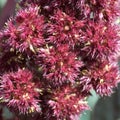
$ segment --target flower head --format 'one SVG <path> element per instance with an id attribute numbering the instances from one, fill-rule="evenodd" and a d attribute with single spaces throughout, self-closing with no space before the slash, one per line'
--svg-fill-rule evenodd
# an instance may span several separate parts
<path id="1" fill-rule="evenodd" d="M 33 77 L 31 72 L 28 70 L 24 70 L 20 69 L 16 72 L 13 72 L 7 73 L 2 76 L 1 77 L 1 87 L 0 85 L 1 91 L 0 90 L 1 95 L 0 95 L 3 99 L 3 102 L 7 103 L 7 104 L 10 108 L 14 108 L 14 109 L 19 111 L 19 112 L 24 114 L 34 112 L 40 112 L 41 110 L 39 103 L 38 96 L 39 98 L 39 94 L 35 90 L 37 87 L 33 81 L 32 82 Z"/>
<path id="2" fill-rule="evenodd" d="M 31 7 L 24 9 L 26 10 L 21 10 L 19 11 L 14 19 L 13 18 L 9 20 L 6 27 L 4 31 L 3 37 L 6 37 L 7 44 L 14 48 L 19 50 L 20 52 L 24 52 L 24 51 L 28 53 L 30 51 L 35 52 L 36 48 L 37 47 L 42 45 L 43 43 L 44 45 L 44 40 L 42 34 L 43 36 L 43 27 L 44 21 L 43 16 L 39 15 L 39 7 L 35 6 L 36 7 L 29 6 Z"/>
<path id="3" fill-rule="evenodd" d="M 52 47 L 48 47 L 44 49 L 42 48 L 40 49 L 38 57 L 38 61 L 40 62 L 39 65 L 42 66 L 43 71 L 44 73 L 44 77 L 48 80 L 50 81 L 48 82 L 52 82 L 53 85 L 57 85 L 57 84 L 59 85 L 66 82 L 75 82 L 75 79 L 78 77 L 79 73 L 79 68 L 83 66 L 82 60 L 81 62 L 79 59 L 80 58 L 77 58 L 76 54 L 72 52 L 69 49 L 69 47 L 66 43 L 65 45 L 62 45 L 55 48 L 51 46 Z"/>
<path id="4" fill-rule="evenodd" d="M 72 87 L 67 86 L 67 87 L 65 86 L 62 90 L 62 91 L 59 89 L 55 92 L 54 93 L 51 100 L 48 101 L 49 106 L 53 109 L 53 114 L 56 118 L 57 116 L 57 119 L 65 119 L 74 120 L 74 118 L 76 115 L 79 116 L 79 114 L 85 110 L 88 110 L 89 108 L 86 101 L 85 102 L 85 98 L 81 96 L 76 95 L 76 93 L 74 93 L 74 89 L 70 88 Z"/>
<path id="5" fill-rule="evenodd" d="M 113 88 L 116 87 L 119 82 L 119 80 L 120 76 L 119 78 L 118 67 L 116 66 L 111 66 L 111 64 L 105 63 L 103 63 L 100 67 L 95 69 L 91 70 L 91 74 L 90 77 L 92 78 L 91 81 L 92 84 L 94 89 L 96 90 L 96 92 L 102 96 L 108 96 L 112 94 L 113 92 Z"/>
<path id="6" fill-rule="evenodd" d="M 33 112 L 39 114 L 30 119 L 51 120 L 77 120 L 79 114 L 88 109 L 86 99 L 90 94 L 91 89 L 94 89 L 100 96 L 109 96 L 113 92 L 113 88 L 117 86 L 120 78 L 118 73 L 117 60 L 119 59 L 120 45 L 119 41 L 120 37 L 119 30 L 119 26 L 115 22 L 116 16 L 120 13 L 118 9 L 117 0 L 21 0 L 21 5 L 19 10 L 15 16 L 8 21 L 5 28 L 0 33 L 0 96 L 3 102 L 10 108 L 24 114 Z"/>
<path id="7" fill-rule="evenodd" d="M 83 21 L 79 21 L 77 20 L 73 17 L 71 17 L 65 13 L 60 10 L 57 10 L 57 12 L 55 12 L 54 16 L 51 17 L 51 21 L 49 25 L 48 23 L 48 30 L 47 30 L 49 34 L 49 36 L 47 40 L 49 40 L 50 44 L 51 42 L 56 44 L 67 43 L 71 46 L 76 46 L 74 45 L 78 44 L 78 42 L 82 40 L 83 34 L 82 30 L 80 29 L 84 26 L 84 22 Z"/>
<path id="8" fill-rule="evenodd" d="M 110 55 L 111 56 L 114 52 L 119 50 L 118 36 L 116 30 L 114 29 L 118 29 L 114 26 L 109 25 L 105 25 L 102 21 L 102 23 L 96 24 L 92 22 L 90 22 L 88 27 L 90 28 L 86 29 L 87 31 L 88 38 L 85 40 L 84 47 L 80 50 L 83 50 L 85 54 L 86 51 L 86 56 L 90 57 L 92 59 L 98 59 L 100 58 L 101 60 L 106 59 L 108 59 Z"/>

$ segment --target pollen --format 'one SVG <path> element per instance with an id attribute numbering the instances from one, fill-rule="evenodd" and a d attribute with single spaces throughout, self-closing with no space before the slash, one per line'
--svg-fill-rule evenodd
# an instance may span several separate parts
<path id="1" fill-rule="evenodd" d="M 61 21 L 64 21 L 64 18 L 60 18 Z"/>
<path id="2" fill-rule="evenodd" d="M 92 44 L 88 41 L 89 42 L 85 43 L 85 46 L 91 45 Z"/>
<path id="3" fill-rule="evenodd" d="M 22 96 L 24 100 L 25 99 L 30 99 L 30 97 L 28 93 L 27 93 Z"/>
<path id="4" fill-rule="evenodd" d="M 56 36 L 58 34 L 55 32 L 53 32 L 53 35 Z"/>
<path id="5" fill-rule="evenodd" d="M 67 24 L 64 28 L 65 31 L 69 31 L 70 29 L 70 28 Z"/>
<path id="6" fill-rule="evenodd" d="M 35 31 L 35 29 L 34 25 L 31 25 L 32 30 Z"/>
<path id="7" fill-rule="evenodd" d="M 63 62 L 60 62 L 60 66 L 62 67 L 63 66 Z"/>
<path id="8" fill-rule="evenodd" d="M 104 33 L 106 31 L 107 27 L 103 27 L 103 31 L 102 32 Z"/>
<path id="9" fill-rule="evenodd" d="M 74 37 L 77 38 L 80 36 L 77 34 L 75 34 Z"/>
<path id="10" fill-rule="evenodd" d="M 111 66 L 106 65 L 104 69 L 105 71 L 109 71 L 110 67 Z"/>
<path id="11" fill-rule="evenodd" d="M 36 109 L 32 106 L 31 108 L 30 106 L 29 113 L 33 113 L 35 110 Z"/>
<path id="12" fill-rule="evenodd" d="M 105 81 L 102 79 L 100 79 L 100 83 L 103 83 Z"/>

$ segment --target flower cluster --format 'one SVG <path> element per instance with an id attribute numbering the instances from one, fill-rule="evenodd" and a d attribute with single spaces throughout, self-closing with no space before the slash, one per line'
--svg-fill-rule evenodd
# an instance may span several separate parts
<path id="1" fill-rule="evenodd" d="M 59 91 L 59 88 L 56 92 L 55 90 L 52 97 L 52 100 L 49 100 L 48 103 L 51 108 L 52 108 L 54 116 L 58 117 L 57 118 L 57 119 L 61 119 L 65 117 L 65 119 L 69 119 L 74 120 L 74 117 L 72 116 L 78 115 L 78 117 L 80 113 L 86 109 L 88 109 L 89 108 L 86 101 L 85 102 L 85 97 L 83 96 L 81 96 L 77 94 L 75 89 L 70 86 L 66 86 L 66 87 L 61 90 L 63 91 Z"/>
<path id="2" fill-rule="evenodd" d="M 93 21 L 89 21 L 88 24 L 88 28 L 86 32 L 87 34 L 87 38 L 85 39 L 85 43 L 86 43 L 82 50 L 84 53 L 85 51 L 87 55 L 94 59 L 106 59 L 116 51 L 118 51 L 119 47 L 120 46 L 116 46 L 119 44 L 118 38 L 119 40 L 119 37 L 116 31 L 117 30 L 118 30 L 117 26 L 113 25 L 112 25 L 108 23 L 107 24 L 102 21 L 101 23 L 101 21 L 98 23 L 94 23 Z"/>
<path id="3" fill-rule="evenodd" d="M 24 70 L 20 69 L 16 72 L 13 72 L 7 73 L 2 76 L 1 77 L 1 87 L 0 85 L 1 91 L 3 93 L 0 93 L 4 95 L 2 96 L 1 96 L 3 100 L 3 101 L 7 102 L 7 105 L 12 108 L 15 108 L 12 110 L 19 110 L 20 113 L 27 113 L 31 112 L 30 113 L 35 111 L 40 112 L 41 112 L 41 109 L 39 103 L 40 99 L 39 101 L 39 95 L 37 91 L 36 90 L 38 86 L 38 88 L 41 86 L 35 85 L 34 81 L 32 81 L 33 77 L 32 73 L 28 70 Z"/>
<path id="4" fill-rule="evenodd" d="M 48 27 L 47 31 L 49 35 L 48 40 L 48 41 L 53 43 L 56 44 L 60 43 L 58 44 L 66 43 L 73 47 L 81 41 L 82 41 L 82 37 L 83 35 L 81 34 L 84 34 L 82 30 L 81 29 L 84 25 L 84 21 L 79 21 L 77 20 L 73 17 L 68 16 L 67 14 L 60 10 L 57 10 L 55 14 L 55 15 L 50 17 L 51 23 L 48 23 Z"/>
<path id="5" fill-rule="evenodd" d="M 36 59 L 40 60 L 38 62 L 41 67 L 42 65 L 43 73 L 44 71 L 44 76 L 45 78 L 53 83 L 53 85 L 60 85 L 67 82 L 71 82 L 72 83 L 76 81 L 74 80 L 78 77 L 79 73 L 79 67 L 80 69 L 83 65 L 82 61 L 78 59 L 75 53 L 71 52 L 68 45 L 66 44 L 64 45 L 63 45 L 56 47 L 50 46 L 52 47 L 43 48 L 45 49 L 41 48 L 39 51 L 38 58 Z"/>
<path id="6" fill-rule="evenodd" d="M 43 33 L 43 29 L 44 19 L 42 15 L 39 15 L 39 7 L 35 6 L 37 7 L 32 8 L 34 7 L 29 7 L 29 8 L 24 10 L 20 10 L 14 19 L 12 18 L 8 21 L 7 26 L 8 26 L 4 32 L 4 38 L 7 38 L 7 43 L 11 48 L 15 48 L 19 50 L 21 52 L 31 52 L 29 51 L 35 52 L 35 49 L 40 46 L 44 43 L 44 40 L 42 35 Z"/>
<path id="7" fill-rule="evenodd" d="M 120 12 L 118 7 L 119 1 L 117 0 L 21 0 L 19 4 L 20 6 L 16 15 L 7 22 L 5 28 L 0 33 L 0 96 L 4 105 L 7 105 L 10 109 L 15 110 L 22 114 L 32 114 L 32 119 L 36 120 L 40 119 L 45 120 L 77 120 L 79 115 L 84 111 L 89 109 L 86 99 L 90 94 L 91 89 L 93 89 L 101 96 L 108 96 L 113 93 L 113 89 L 120 81 L 118 63 L 120 48 L 119 38 L 120 40 L 119 25 L 116 25 L 115 22 Z"/>

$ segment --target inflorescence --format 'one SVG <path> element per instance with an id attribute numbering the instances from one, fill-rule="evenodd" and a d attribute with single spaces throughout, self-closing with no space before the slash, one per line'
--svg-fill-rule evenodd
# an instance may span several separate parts
<path id="1" fill-rule="evenodd" d="M 38 113 L 38 117 L 33 120 L 77 120 L 79 115 L 84 111 L 89 109 L 86 99 L 91 93 L 92 88 L 101 96 L 109 96 L 113 93 L 113 89 L 120 81 L 118 64 L 120 47 L 119 44 L 120 39 L 119 26 L 115 22 L 119 16 L 120 11 L 118 7 L 120 3 L 118 0 L 22 0 L 19 4 L 20 7 L 15 16 L 10 18 L 5 27 L 0 33 L 0 94 L 1 102 L 8 106 L 13 111 L 24 115 L 33 114 L 34 117 Z"/>

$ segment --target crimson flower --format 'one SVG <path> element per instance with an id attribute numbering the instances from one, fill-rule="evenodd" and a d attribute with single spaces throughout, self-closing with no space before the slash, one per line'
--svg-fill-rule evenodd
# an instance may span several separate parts
<path id="1" fill-rule="evenodd" d="M 30 119 L 51 120 L 77 120 L 79 115 L 85 110 L 89 109 L 85 99 L 91 94 L 91 89 L 93 89 L 101 96 L 109 96 L 113 92 L 113 88 L 118 85 L 120 79 L 118 65 L 120 46 L 119 40 L 120 42 L 119 26 L 115 22 L 120 13 L 119 8 L 119 0 L 21 0 L 19 5 L 20 5 L 16 15 L 7 22 L 5 28 L 0 33 L 0 97 L 3 103 L 11 109 L 19 113 L 33 115 Z"/>
<path id="2" fill-rule="evenodd" d="M 4 101 L 7 105 L 9 107 L 15 110 L 17 110 L 21 113 L 23 114 L 35 112 L 40 112 L 41 110 L 39 103 L 40 99 L 39 101 L 38 97 L 39 99 L 39 95 L 37 91 L 36 92 L 37 87 L 33 81 L 32 82 L 33 77 L 31 72 L 29 70 L 25 69 L 25 70 L 20 69 L 16 72 L 13 72 L 7 73 L 2 76 L 1 77 L 1 87 L 0 85 L 1 90 L 0 92 L 2 93 L 1 96 L 3 99 L 3 103 Z"/>
<path id="3" fill-rule="evenodd" d="M 53 84 L 59 84 L 57 85 L 64 83 L 68 81 L 71 82 L 75 82 L 75 79 L 78 77 L 79 73 L 79 68 L 83 66 L 82 60 L 81 62 L 79 59 L 80 58 L 77 58 L 75 53 L 74 53 L 69 50 L 69 46 L 67 44 L 59 46 L 55 48 L 53 47 L 55 46 L 48 47 L 43 49 L 42 47 L 39 52 L 38 59 L 40 66 L 42 66 L 43 71 L 44 75 L 45 78 L 49 80 L 50 83 L 52 81 Z"/>
<path id="4" fill-rule="evenodd" d="M 116 87 L 119 82 L 119 77 L 120 79 L 119 75 L 118 68 L 117 66 L 113 66 L 109 63 L 110 64 L 106 63 L 108 64 L 103 64 L 97 69 L 98 68 L 91 70 L 90 77 L 92 78 L 91 81 L 92 84 L 94 89 L 96 90 L 96 92 L 102 96 L 110 96 L 113 92 L 113 88 Z"/>
<path id="5" fill-rule="evenodd" d="M 53 109 L 53 114 L 56 118 L 57 116 L 57 119 L 65 119 L 74 120 L 76 116 L 80 116 L 78 115 L 85 110 L 88 110 L 89 108 L 86 101 L 85 102 L 85 97 L 81 96 L 79 96 L 74 92 L 75 90 L 68 86 L 65 86 L 62 90 L 61 92 L 58 88 L 58 91 L 55 91 L 52 96 L 52 99 L 48 101 L 49 106 Z"/>
<path id="6" fill-rule="evenodd" d="M 39 8 L 38 6 L 32 7 L 34 6 L 29 6 L 31 7 L 24 9 L 26 10 L 21 10 L 19 11 L 14 19 L 12 18 L 7 22 L 7 26 L 4 31 L 3 37 L 6 38 L 7 42 L 7 44 L 14 48 L 19 50 L 21 52 L 28 52 L 30 51 L 35 52 L 36 47 L 40 46 L 40 45 L 44 44 L 44 40 L 42 34 L 43 36 L 43 27 L 44 21 L 43 16 L 39 15 Z"/>
<path id="7" fill-rule="evenodd" d="M 117 74 L 117 69 L 115 68 L 110 68 L 110 70 L 105 72 L 103 76 L 102 77 L 100 76 L 102 78 L 98 78 L 100 79 L 99 83 L 100 82 L 96 87 L 95 90 L 96 88 L 96 92 L 102 96 L 106 95 L 104 96 L 110 96 L 111 94 L 112 92 L 113 94 L 113 87 L 114 89 L 117 85 L 119 81 L 118 72 Z"/>
<path id="8" fill-rule="evenodd" d="M 116 31 L 117 28 L 114 26 L 109 25 L 105 25 L 103 22 L 98 24 L 92 23 L 94 22 L 90 22 L 88 23 L 89 25 L 87 31 L 88 38 L 85 41 L 84 47 L 82 49 L 85 53 L 86 51 L 86 56 L 88 56 L 92 59 L 97 59 L 101 58 L 103 61 L 103 59 L 107 59 L 108 57 L 114 53 L 119 50 L 119 43 L 118 38 L 119 38 Z"/>
<path id="9" fill-rule="evenodd" d="M 82 36 L 83 38 L 83 33 L 81 29 L 84 25 L 84 21 L 79 21 L 77 20 L 73 17 L 71 17 L 62 11 L 61 10 L 57 10 L 57 12 L 55 12 L 54 16 L 51 16 L 51 21 L 52 22 L 48 23 L 48 28 L 47 33 L 48 31 L 49 36 L 47 40 L 49 40 L 50 43 L 60 44 L 63 43 L 68 43 L 69 45 L 74 47 L 77 44 L 83 39 Z"/>

